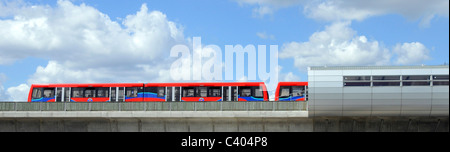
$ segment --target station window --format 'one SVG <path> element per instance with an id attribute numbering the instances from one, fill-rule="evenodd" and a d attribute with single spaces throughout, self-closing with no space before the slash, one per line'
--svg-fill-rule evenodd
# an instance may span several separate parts
<path id="1" fill-rule="evenodd" d="M 433 80 L 449 80 L 449 75 L 434 75 L 433 78 Z"/>
<path id="2" fill-rule="evenodd" d="M 400 82 L 373 82 L 373 86 L 400 86 Z"/>
<path id="3" fill-rule="evenodd" d="M 344 76 L 344 81 L 370 81 L 370 76 Z"/>
<path id="4" fill-rule="evenodd" d="M 403 85 L 404 86 L 429 86 L 430 84 L 430 82 L 428 81 L 407 81 L 405 82 L 404 80 Z"/>
<path id="5" fill-rule="evenodd" d="M 433 84 L 433 86 L 449 86 L 449 81 L 434 81 Z"/>
<path id="6" fill-rule="evenodd" d="M 370 86 L 371 85 L 370 82 L 344 82 L 344 86 Z"/>
<path id="7" fill-rule="evenodd" d="M 402 80 L 430 80 L 430 76 L 428 75 L 404 75 L 403 77 L 402 75 Z"/>
<path id="8" fill-rule="evenodd" d="M 400 80 L 400 76 L 373 76 L 372 79 L 375 80 Z"/>

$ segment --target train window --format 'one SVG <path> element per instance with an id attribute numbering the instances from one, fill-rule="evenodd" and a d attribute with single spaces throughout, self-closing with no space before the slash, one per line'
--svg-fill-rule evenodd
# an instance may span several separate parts
<path id="1" fill-rule="evenodd" d="M 280 89 L 279 93 L 280 93 L 279 97 L 289 97 L 290 95 L 290 88 L 287 86 L 282 86 Z"/>
<path id="2" fill-rule="evenodd" d="M 194 88 L 190 87 L 191 88 L 182 88 L 182 97 L 194 97 L 195 96 L 195 92 Z"/>
<path id="3" fill-rule="evenodd" d="M 64 100 L 66 102 L 70 101 L 69 98 L 70 100 L 70 95 L 69 91 L 70 93 L 70 88 L 66 87 L 65 90 L 64 97 L 65 95 Z"/>
<path id="4" fill-rule="evenodd" d="M 400 86 L 400 82 L 373 82 L 373 86 Z"/>
<path id="5" fill-rule="evenodd" d="M 209 97 L 221 97 L 221 88 L 217 87 L 213 87 L 209 88 L 208 98 Z"/>
<path id="6" fill-rule="evenodd" d="M 363 81 L 370 80 L 370 76 L 344 76 L 344 80 L 349 81 Z"/>
<path id="7" fill-rule="evenodd" d="M 223 91 L 224 97 L 224 101 L 231 101 L 230 97 L 229 96 L 229 87 L 228 86 L 224 86 L 224 91 L 223 89 L 224 93 Z"/>
<path id="8" fill-rule="evenodd" d="M 251 96 L 251 89 L 249 88 L 240 88 L 240 92 L 241 92 L 240 96 L 243 97 L 247 97 Z"/>
<path id="9" fill-rule="evenodd" d="M 157 89 L 158 91 L 157 96 L 160 97 L 164 97 L 165 93 L 165 87 L 158 87 Z"/>
<path id="10" fill-rule="evenodd" d="M 115 102 L 116 100 L 116 87 L 112 87 L 111 90 L 111 102 Z"/>
<path id="11" fill-rule="evenodd" d="M 408 76 L 409 75 L 405 76 L 402 76 L 402 80 L 430 80 L 430 76 L 428 75 L 412 75 Z"/>
<path id="12" fill-rule="evenodd" d="M 43 93 L 43 97 L 46 98 L 53 98 L 54 96 L 54 89 L 52 88 L 50 89 L 44 89 Z"/>
<path id="13" fill-rule="evenodd" d="M 137 97 L 138 89 L 137 87 L 127 87 L 126 90 L 126 97 Z"/>
<path id="14" fill-rule="evenodd" d="M 430 86 L 430 82 L 428 81 L 406 81 L 408 82 L 403 82 L 403 86 Z"/>
<path id="15" fill-rule="evenodd" d="M 433 80 L 449 80 L 449 75 L 434 75 L 433 78 Z"/>
<path id="16" fill-rule="evenodd" d="M 124 100 L 125 90 L 124 89 L 126 88 L 122 87 L 118 87 L 118 97 L 117 97 L 119 102 L 123 102 Z"/>
<path id="17" fill-rule="evenodd" d="M 198 92 L 198 96 L 203 97 L 207 97 L 207 88 L 205 87 L 199 87 Z"/>
<path id="18" fill-rule="evenodd" d="M 400 80 L 400 76 L 373 76 L 372 79 L 375 80 Z"/>
<path id="19" fill-rule="evenodd" d="M 344 82 L 344 86 L 370 86 L 370 82 Z"/>
<path id="20" fill-rule="evenodd" d="M 157 93 L 157 87 L 145 87 L 145 92 Z"/>
<path id="21" fill-rule="evenodd" d="M 42 88 L 34 88 L 33 90 L 32 97 L 33 99 L 37 99 L 42 98 Z"/>
<path id="22" fill-rule="evenodd" d="M 72 97 L 77 97 L 75 98 L 79 97 L 83 97 L 83 92 L 84 88 L 72 88 L 72 95 L 71 93 Z"/>
<path id="23" fill-rule="evenodd" d="M 97 88 L 97 97 L 109 97 L 109 88 Z"/>
<path id="24" fill-rule="evenodd" d="M 263 97 L 263 89 L 262 91 L 261 87 L 254 87 L 254 91 L 255 93 L 254 97 L 258 97 L 259 98 Z"/>
<path id="25" fill-rule="evenodd" d="M 434 81 L 433 84 L 433 86 L 449 86 L 449 81 Z"/>
<path id="26" fill-rule="evenodd" d="M 303 94 L 303 86 L 292 86 L 292 95 L 293 97 L 302 96 Z"/>
<path id="27" fill-rule="evenodd" d="M 83 97 L 95 97 L 95 88 L 87 88 L 84 93 L 86 95 Z"/>

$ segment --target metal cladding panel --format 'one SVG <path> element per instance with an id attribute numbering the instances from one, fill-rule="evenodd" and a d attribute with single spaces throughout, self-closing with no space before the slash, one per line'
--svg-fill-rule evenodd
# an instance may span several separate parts
<path id="1" fill-rule="evenodd" d="M 430 75 L 432 71 L 431 69 L 403 69 L 401 70 L 402 74 L 403 75 Z"/>
<path id="2" fill-rule="evenodd" d="M 402 99 L 373 99 L 372 102 L 372 110 L 375 111 L 396 111 L 400 112 Z"/>
<path id="3" fill-rule="evenodd" d="M 371 96 L 373 95 L 370 93 L 344 93 L 343 98 L 344 101 L 348 100 L 359 99 L 366 99 L 371 100 L 372 98 Z"/>
<path id="4" fill-rule="evenodd" d="M 430 99 L 426 100 L 420 99 L 402 99 L 402 111 L 431 111 L 431 101 Z"/>
<path id="5" fill-rule="evenodd" d="M 342 98 L 343 94 L 341 93 L 315 93 L 314 101 L 315 100 L 319 100 L 323 99 L 332 100 L 342 100 Z"/>
<path id="6" fill-rule="evenodd" d="M 449 94 L 449 86 L 433 86 L 432 91 L 434 93 L 444 93 Z"/>
<path id="7" fill-rule="evenodd" d="M 343 89 L 343 93 L 347 94 L 348 93 L 352 94 L 355 93 L 370 94 L 372 93 L 372 88 L 370 87 L 344 87 Z"/>
<path id="8" fill-rule="evenodd" d="M 371 105 L 371 99 L 366 100 L 358 99 L 344 99 L 343 102 L 343 116 L 370 116 L 372 108 Z"/>
<path id="9" fill-rule="evenodd" d="M 436 74 L 436 75 L 440 74 L 444 74 L 448 75 L 449 73 L 449 69 L 448 68 L 446 69 L 431 69 L 431 74 Z"/>
<path id="10" fill-rule="evenodd" d="M 391 100 L 400 100 L 402 99 L 402 95 L 399 93 L 379 93 L 375 94 L 376 93 L 372 94 L 372 99 L 373 99 L 377 100 L 375 99 Z"/>
<path id="11" fill-rule="evenodd" d="M 347 100 L 343 102 L 345 103 L 344 104 L 343 109 L 345 111 L 370 111 L 371 109 L 371 100 Z"/>
<path id="12" fill-rule="evenodd" d="M 311 82 L 311 86 L 312 84 L 313 86 L 318 88 L 323 87 L 321 88 L 326 87 L 341 87 L 343 86 L 343 82 L 331 81 L 314 81 L 316 82 Z"/>
<path id="13" fill-rule="evenodd" d="M 315 106 L 335 106 L 340 107 L 341 110 L 342 106 L 342 99 L 315 99 L 314 101 Z"/>
<path id="14" fill-rule="evenodd" d="M 402 74 L 400 70 L 397 70 L 389 69 L 387 70 L 372 70 L 372 75 L 400 75 Z"/>
<path id="15" fill-rule="evenodd" d="M 342 70 L 317 70 L 319 71 L 314 71 L 314 75 L 318 76 L 321 75 L 340 75 L 344 74 L 342 72 Z"/>
<path id="16" fill-rule="evenodd" d="M 342 75 L 336 75 L 338 76 L 332 75 L 316 75 L 315 77 L 314 75 L 314 80 L 310 80 L 313 81 L 319 82 L 322 81 L 326 82 L 330 81 L 341 82 L 343 81 L 343 79 Z"/>
<path id="17" fill-rule="evenodd" d="M 372 87 L 372 92 L 373 94 L 386 93 L 392 93 L 401 94 L 402 90 L 402 87 L 398 86 L 399 87 L 394 87 L 388 86 L 390 87 Z"/>
<path id="18" fill-rule="evenodd" d="M 342 74 L 345 75 L 350 75 L 348 76 L 357 75 L 372 75 L 372 70 L 343 70 Z"/>
<path id="19" fill-rule="evenodd" d="M 447 99 L 448 101 L 449 97 L 449 93 L 442 93 L 438 92 L 440 93 L 432 93 L 432 100 Z"/>
<path id="20" fill-rule="evenodd" d="M 432 100 L 432 111 L 447 111 L 448 113 L 449 107 L 449 100 L 447 99 L 443 99 L 439 100 Z"/>
<path id="21" fill-rule="evenodd" d="M 312 88 L 310 87 L 308 91 L 309 91 L 310 95 L 313 93 L 341 93 L 343 92 L 343 88 L 341 87 L 322 87 L 318 88 L 316 87 Z M 310 91 L 314 90 L 313 91 L 313 92 Z"/>
<path id="22" fill-rule="evenodd" d="M 405 86 L 403 87 L 402 88 L 402 92 L 403 94 L 408 93 L 430 93 L 431 95 L 432 87 L 430 86 Z"/>
<path id="23" fill-rule="evenodd" d="M 430 93 L 403 93 L 402 95 L 402 99 L 405 100 L 412 99 L 416 99 L 431 100 L 432 94 Z"/>

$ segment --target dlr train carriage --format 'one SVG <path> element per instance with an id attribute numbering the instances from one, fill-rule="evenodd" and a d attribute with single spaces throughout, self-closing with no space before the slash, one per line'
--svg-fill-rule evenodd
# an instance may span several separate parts
<path id="1" fill-rule="evenodd" d="M 308 93 L 307 88 L 308 90 L 308 82 L 279 82 L 277 88 L 275 92 L 275 101 L 307 101 Z"/>
<path id="2" fill-rule="evenodd" d="M 177 101 L 193 102 L 197 101 L 268 101 L 269 97 L 266 86 L 263 82 L 227 82 L 223 83 L 120 83 L 98 84 L 34 84 L 31 86 L 28 98 L 28 102 L 143 102 L 154 102 Z"/>

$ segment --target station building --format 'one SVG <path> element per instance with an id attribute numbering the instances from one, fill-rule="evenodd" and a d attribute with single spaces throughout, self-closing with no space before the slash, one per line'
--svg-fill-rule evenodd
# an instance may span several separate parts
<path id="1" fill-rule="evenodd" d="M 319 116 L 449 116 L 449 65 L 440 65 L 438 66 L 342 66 L 328 67 L 326 66 L 308 67 L 308 108 L 310 117 Z"/>

